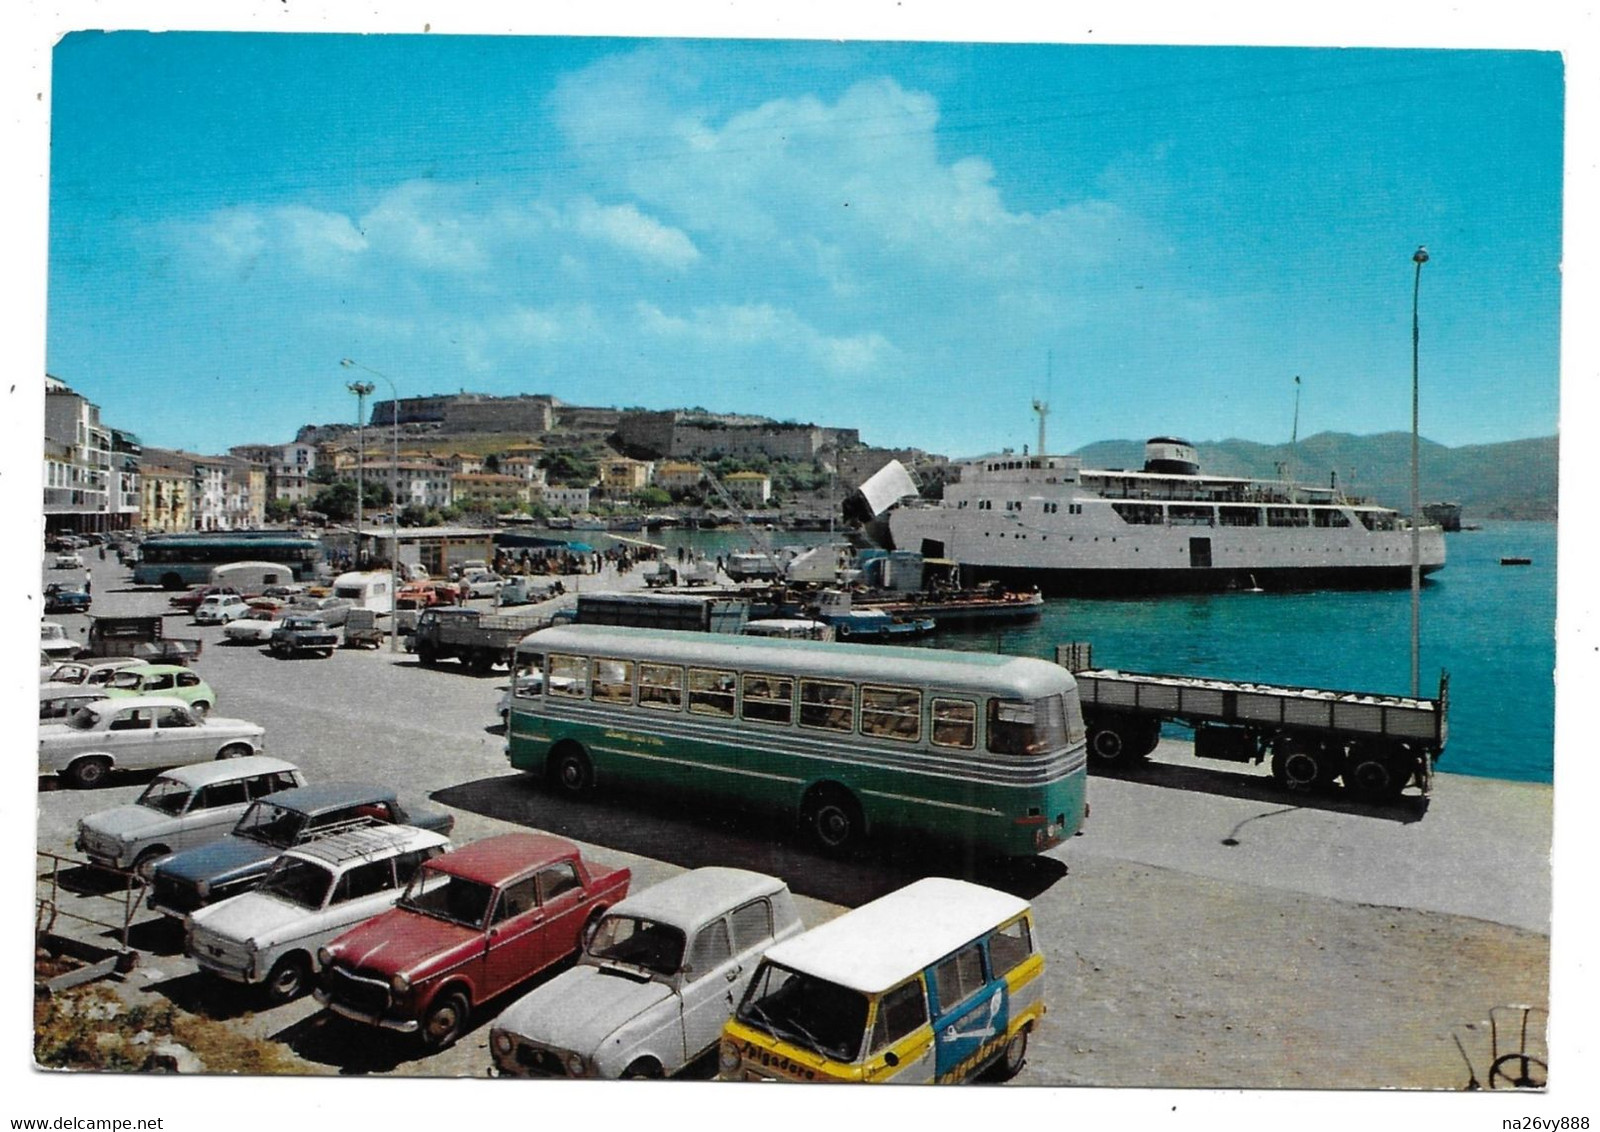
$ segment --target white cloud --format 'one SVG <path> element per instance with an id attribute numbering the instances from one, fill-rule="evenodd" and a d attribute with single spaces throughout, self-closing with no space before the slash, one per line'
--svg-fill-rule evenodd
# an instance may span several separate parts
<path id="1" fill-rule="evenodd" d="M 394 256 L 424 269 L 476 273 L 487 265 L 487 257 L 475 233 L 461 189 L 429 182 L 409 182 L 390 190 L 377 205 L 363 216 L 358 225 L 375 251 Z"/>
<path id="2" fill-rule="evenodd" d="M 767 304 L 721 305 L 695 309 L 687 315 L 668 314 L 652 303 L 639 303 L 636 310 L 638 332 L 682 346 L 746 358 L 762 354 L 812 366 L 829 375 L 863 375 L 888 362 L 897 351 L 890 341 L 877 332 L 840 336 L 825 333 L 790 311 Z"/>
<path id="3" fill-rule="evenodd" d="M 587 237 L 600 240 L 626 252 L 673 268 L 683 268 L 700 258 L 700 252 L 686 234 L 642 213 L 632 204 L 603 206 L 589 198 L 581 198 L 572 205 L 573 224 L 576 231 Z"/>

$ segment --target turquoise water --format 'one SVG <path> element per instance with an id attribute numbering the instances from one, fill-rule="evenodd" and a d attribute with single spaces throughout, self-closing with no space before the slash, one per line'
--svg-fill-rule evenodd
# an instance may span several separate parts
<path id="1" fill-rule="evenodd" d="M 1096 666 L 1396 694 L 1410 692 L 1410 591 L 1283 594 L 1233 594 L 1127 599 L 1052 599 L 1037 623 L 973 630 L 941 630 L 930 642 L 940 647 L 1051 657 L 1058 642 L 1089 641 Z M 1556 524 L 1503 522 L 1448 536 L 1448 566 L 1424 584 L 1421 597 L 1421 695 L 1436 696 L 1441 668 L 1450 672 L 1450 740 L 1438 767 L 1442 772 L 1549 783 L 1553 766 L 1556 555 Z M 724 532 L 685 532 L 665 540 L 700 548 L 712 555 L 749 546 L 749 536 Z M 819 541 L 825 537 L 776 533 L 775 544 Z M 1529 557 L 1531 566 L 1501 567 L 1501 557 Z"/>

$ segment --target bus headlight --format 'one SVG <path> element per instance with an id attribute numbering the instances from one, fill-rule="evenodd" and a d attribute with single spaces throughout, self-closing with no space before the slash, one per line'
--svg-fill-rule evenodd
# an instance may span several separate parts
<path id="1" fill-rule="evenodd" d="M 733 1042 L 725 1040 L 720 1043 L 719 1054 L 719 1068 L 725 1073 L 734 1073 L 740 1068 L 741 1060 L 737 1047 Z"/>

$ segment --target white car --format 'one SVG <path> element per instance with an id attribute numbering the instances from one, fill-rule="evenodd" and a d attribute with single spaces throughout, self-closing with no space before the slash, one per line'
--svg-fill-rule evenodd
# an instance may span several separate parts
<path id="1" fill-rule="evenodd" d="M 243 597 L 237 594 L 213 594 L 204 598 L 195 611 L 194 619 L 197 624 L 217 624 L 226 625 L 232 621 L 249 616 L 252 611 Z"/>
<path id="2" fill-rule="evenodd" d="M 83 569 L 85 564 L 81 556 L 74 552 L 64 552 L 56 555 L 53 562 L 53 569 Z"/>
<path id="3" fill-rule="evenodd" d="M 270 1002 L 287 1002 L 307 989 L 316 970 L 319 948 L 346 930 L 389 909 L 398 901 L 420 864 L 447 851 L 452 843 L 441 834 L 406 825 L 384 824 L 346 830 L 300 844 L 281 855 L 258 888 L 198 909 L 190 915 L 186 950 L 203 970 L 237 983 L 262 984 Z"/>
<path id="4" fill-rule="evenodd" d="M 467 598 L 495 597 L 505 580 L 498 575 L 488 571 L 474 571 L 463 574 L 460 584 Z"/>
<path id="5" fill-rule="evenodd" d="M 490 1029 L 490 1048 L 495 1067 L 503 1075 L 608 1078 L 669 1076 L 713 1050 L 767 947 L 803 930 L 792 896 L 782 880 L 741 869 L 710 867 L 687 872 L 623 900 L 607 911 L 588 938 L 577 965 L 529 993 L 504 1011 Z"/>
<path id="6" fill-rule="evenodd" d="M 290 762 L 266 756 L 249 756 L 236 759 L 211 761 L 175 768 L 155 777 L 134 803 L 101 811 L 79 820 L 76 848 L 99 866 L 149 873 L 155 860 L 175 851 L 214 841 L 227 835 L 254 799 L 305 784 L 304 774 Z"/>
<path id="7" fill-rule="evenodd" d="M 246 615 L 226 624 L 223 631 L 224 639 L 231 642 L 265 644 L 270 642 L 273 631 L 282 625 L 284 615 L 282 611 L 255 609 Z"/>
<path id="8" fill-rule="evenodd" d="M 91 685 L 49 682 L 40 685 L 39 721 L 46 721 L 63 719 L 85 704 L 107 698 L 104 687 Z"/>
<path id="9" fill-rule="evenodd" d="M 149 663 L 141 657 L 125 657 L 99 660 L 71 661 L 55 664 L 47 678 L 51 683 L 97 686 L 108 686 L 119 669 Z"/>
<path id="10" fill-rule="evenodd" d="M 70 636 L 64 626 L 59 623 L 50 621 L 42 621 L 40 647 L 42 652 L 58 660 L 65 660 L 76 656 L 82 647 L 80 643 Z"/>
<path id="11" fill-rule="evenodd" d="M 77 788 L 98 786 L 112 769 L 161 769 L 216 758 L 225 759 L 261 753 L 264 746 L 264 727 L 243 720 L 210 716 L 203 718 L 181 699 L 159 696 L 134 696 L 85 704 L 61 723 L 46 723 L 39 725 L 39 774 L 59 774 Z"/>

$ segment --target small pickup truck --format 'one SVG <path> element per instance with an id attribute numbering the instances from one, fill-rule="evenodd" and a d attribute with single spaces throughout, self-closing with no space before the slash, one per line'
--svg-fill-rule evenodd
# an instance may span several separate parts
<path id="1" fill-rule="evenodd" d="M 497 663 L 510 667 L 514 650 L 522 638 L 530 632 L 548 625 L 549 617 L 531 611 L 492 614 L 478 609 L 434 607 L 421 612 L 410 646 L 424 667 L 432 667 L 446 659 L 457 659 L 474 673 L 487 674 Z"/>
<path id="2" fill-rule="evenodd" d="M 316 1000 L 343 1017 L 388 1029 L 417 1034 L 428 1049 L 445 1049 L 466 1031 L 474 1007 L 497 997 L 578 952 L 587 926 L 627 895 L 632 873 L 627 868 L 603 869 L 583 860 L 577 845 L 560 838 L 536 833 L 513 833 L 484 839 L 423 864 L 396 907 L 336 938 L 319 953 L 322 976 Z"/>
<path id="3" fill-rule="evenodd" d="M 331 657 L 339 643 L 339 633 L 318 617 L 294 615 L 285 617 L 279 626 L 272 632 L 268 648 L 273 656 L 284 658 L 302 654 L 313 654 L 325 657 Z"/>

